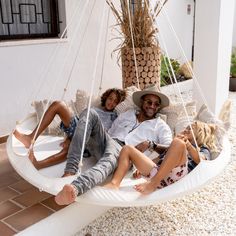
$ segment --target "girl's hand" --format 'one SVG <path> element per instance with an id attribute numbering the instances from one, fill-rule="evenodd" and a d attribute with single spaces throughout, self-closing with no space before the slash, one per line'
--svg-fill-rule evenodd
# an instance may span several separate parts
<path id="1" fill-rule="evenodd" d="M 179 133 L 176 137 L 184 141 L 188 140 L 187 139 L 185 135 L 180 133 L 180 135 Z"/>
<path id="2" fill-rule="evenodd" d="M 133 173 L 133 178 L 137 179 L 141 178 L 142 175 L 140 171 L 139 170 L 135 170 Z"/>

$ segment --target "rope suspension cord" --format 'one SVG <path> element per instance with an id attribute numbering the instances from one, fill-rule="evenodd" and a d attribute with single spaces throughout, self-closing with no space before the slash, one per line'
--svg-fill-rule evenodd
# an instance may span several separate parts
<path id="1" fill-rule="evenodd" d="M 94 91 L 94 87 L 97 70 L 99 55 L 100 50 L 101 52 L 102 30 L 104 26 L 105 16 L 106 2 L 104 1 L 103 9 L 102 14 L 102 19 L 99 31 L 98 44 L 96 52 L 94 68 L 92 79 L 90 94 L 89 99 L 88 107 L 87 111 L 88 110 L 86 118 L 85 129 L 83 137 L 82 147 L 81 152 L 80 161 L 79 165 L 80 171 L 81 174 L 81 168 L 83 165 L 83 154 L 85 147 L 86 135 L 88 127 L 89 115 L 89 114 L 91 107 L 92 96 Z"/>
<path id="2" fill-rule="evenodd" d="M 188 69 L 192 74 L 193 76 L 193 82 L 195 83 L 202 98 L 204 103 L 209 107 L 204 95 L 202 92 L 201 88 L 198 82 L 194 72 L 189 62 L 188 61 L 187 57 L 182 46 L 178 37 L 175 30 L 174 31 L 173 24 L 171 22 L 169 17 L 168 14 L 167 14 L 165 9 L 163 9 L 163 12 L 166 19 L 171 30 L 172 31 L 175 38 L 179 46 L 180 50 L 180 52 L 181 52 L 183 56 L 186 61 Z"/>
<path id="3" fill-rule="evenodd" d="M 73 48 L 72 47 L 74 44 L 75 39 L 76 41 L 77 32 L 78 34 L 81 24 L 82 20 L 84 17 L 86 11 L 89 5 L 89 1 L 88 1 L 83 9 L 78 22 L 74 31 L 71 42 L 70 41 L 69 47 L 63 61 L 63 65 L 60 69 L 57 77 L 61 77 L 63 73 L 61 73 L 65 70 L 66 64 L 70 59 L 70 56 Z M 69 86 L 68 80 L 70 80 L 70 77 L 73 71 L 74 65 L 76 61 L 76 59 L 80 50 L 81 46 L 81 44 L 80 43 L 76 51 L 75 58 L 74 60 L 73 58 L 73 63 L 71 69 L 70 68 L 70 73 L 67 80 L 66 85 L 64 89 L 63 96 L 62 94 L 61 100 L 63 100 L 66 92 L 67 90 L 68 84 Z M 84 36 L 84 35 L 86 31 L 86 27 L 85 30 L 82 35 Z M 95 4 L 95 0 L 94 0 L 93 4 Z M 93 5 L 92 10 L 94 6 L 95 5 Z M 88 19 L 87 24 L 89 20 L 90 19 Z"/>
<path id="4" fill-rule="evenodd" d="M 182 103 L 184 110 L 185 113 L 187 117 L 188 123 L 189 124 L 192 135 L 197 148 L 197 151 L 201 162 L 202 159 L 200 154 L 198 145 L 196 141 L 196 138 L 194 134 L 188 114 L 185 104 L 185 103 L 181 94 L 180 88 L 177 81 L 176 76 L 173 69 L 170 59 L 168 51 L 166 45 L 164 37 L 162 35 L 161 31 L 159 31 L 160 38 L 160 42 L 162 43 L 167 56 L 167 58 L 172 74 L 175 82 L 177 86 L 178 93 L 182 102 Z M 156 18 L 155 22 L 157 27 L 159 28 L 159 26 Z M 153 8 L 152 8 L 150 12 L 150 7 L 149 9 L 150 15 Z M 164 10 L 164 8 L 161 9 Z M 158 38 L 158 35 L 157 36 Z"/>
<path id="5" fill-rule="evenodd" d="M 179 97 L 180 95 L 181 102 L 183 106 L 184 110 L 184 112 L 186 115 L 191 132 L 194 140 L 194 142 L 196 145 L 197 149 L 196 149 L 198 153 L 200 160 L 202 160 L 199 150 L 198 144 L 197 144 L 195 135 L 194 134 L 191 124 L 192 122 L 190 120 L 185 104 L 184 99 L 183 101 L 183 96 L 181 94 L 180 88 L 177 81 L 176 76 L 173 69 L 172 65 L 170 61 L 169 54 L 166 46 L 165 41 L 161 33 L 159 31 L 160 36 L 160 40 L 162 43 L 164 47 L 165 51 L 167 55 L 167 59 L 173 76 L 175 82 L 177 86 L 176 86 L 178 91 Z"/>
<path id="6" fill-rule="evenodd" d="M 137 84 L 138 89 L 140 89 L 139 82 L 139 76 L 137 64 L 136 54 L 135 52 L 134 37 L 133 37 L 134 35 L 132 25 L 131 19 L 130 8 L 130 0 L 127 0 L 128 13 L 129 23 L 130 29 L 131 39 L 132 47 L 134 58 L 135 70 L 136 74 Z"/>
<path id="7" fill-rule="evenodd" d="M 74 60 L 73 61 L 72 67 L 71 67 L 69 75 L 67 80 L 66 85 L 64 89 L 63 96 L 62 94 L 61 100 L 64 100 L 65 95 L 67 91 L 69 84 L 71 80 L 72 74 L 73 71 L 79 54 L 82 44 L 82 43 L 84 40 L 85 35 L 87 31 L 88 27 L 95 4 L 96 1 L 94 0 L 93 4 L 90 11 L 88 19 L 86 23 L 85 29 L 84 29 L 81 40 L 76 52 L 76 56 Z M 81 15 L 81 18 L 79 19 L 82 19 L 85 13 L 85 10 L 84 10 Z M 76 37 L 76 35 L 75 32 L 72 40 L 73 42 Z M 80 23 L 78 23 L 77 26 L 78 27 Z M 74 31 L 77 32 L 77 31 L 78 30 Z M 72 42 L 71 45 L 73 45 Z M 69 54 L 70 53 L 66 54 L 69 55 Z M 62 72 L 64 70 L 63 68 Z M 70 48 L 71 50 L 71 47 Z"/>
<path id="8" fill-rule="evenodd" d="M 193 77 L 193 82 L 196 84 L 198 92 L 199 92 L 201 97 L 203 101 L 209 109 L 208 103 L 202 91 L 197 79 L 193 70 L 188 61 L 187 57 L 185 53 L 178 37 L 175 30 L 174 29 L 173 24 L 172 24 L 168 15 L 165 9 L 163 9 L 163 11 L 164 15 L 173 34 L 174 35 L 180 49 L 180 51 L 185 59 L 187 64 L 188 70 L 192 73 Z M 194 141 L 197 145 L 194 134 L 193 136 L 194 137 Z M 192 128 L 190 125 L 191 131 L 193 134 Z M 202 160 L 202 159 L 200 155 L 199 155 L 201 162 Z M 218 142 L 220 141 L 218 140 L 217 140 Z"/>
<path id="9" fill-rule="evenodd" d="M 154 9 L 152 13 L 152 9 L 150 9 L 150 7 L 146 0 L 145 1 L 146 5 L 148 6 L 149 14 L 151 20 L 153 25 L 155 25 L 154 19 L 155 19 L 161 10 L 164 6 L 167 1 L 168 0 L 164 0 L 164 2 L 159 4 L 159 8 Z M 176 87 L 175 89 L 176 85 L 173 82 L 172 76 L 171 76 L 168 65 L 166 61 L 166 57 L 163 57 L 164 61 L 167 71 L 168 74 L 171 81 L 172 87 L 173 90 L 175 95 L 177 94 Z M 157 36 L 156 39 L 157 43 L 159 43 Z"/>
<path id="10" fill-rule="evenodd" d="M 33 147 L 35 142 L 36 136 L 38 132 L 40 126 L 42 122 L 44 116 L 48 107 L 49 107 L 49 103 L 52 98 L 52 97 L 54 93 L 60 78 L 60 76 L 57 76 L 57 80 L 56 78 L 53 88 L 51 90 L 51 94 L 50 92 L 49 98 L 45 106 L 45 108 L 44 110 L 41 118 L 36 129 L 35 133 L 30 146 L 29 150 L 32 150 Z M 83 9 L 80 19 L 80 23 L 81 21 L 81 20 L 84 15 L 86 9 L 87 9 L 89 1 L 87 1 L 84 8 Z M 68 53 L 72 47 L 72 44 L 70 44 L 69 49 L 67 52 L 67 54 L 64 61 L 64 65 L 65 65 L 65 61 L 69 59 L 68 58 L 69 53 Z M 78 31 L 80 24 L 77 24 L 77 26 L 75 32 Z M 75 35 L 74 33 L 74 36 L 72 40 L 73 41 L 74 41 L 76 33 Z M 80 8 L 76 8 L 78 12 L 79 9 Z M 61 75 L 61 70 L 60 73 Z"/>
<path id="11" fill-rule="evenodd" d="M 154 10 L 153 12 L 155 13 L 154 16 L 156 18 L 164 6 L 167 2 L 169 0 L 161 0 L 163 1 L 159 0 L 159 2 L 161 2 Z"/>
<path id="12" fill-rule="evenodd" d="M 110 12 L 111 11 L 109 7 L 107 18 L 106 30 L 105 37 L 105 41 L 103 53 L 102 69 L 101 73 L 101 77 L 99 85 L 99 89 L 98 96 L 102 95 L 101 94 L 102 86 L 103 81 L 104 69 L 106 54 L 107 44 L 108 30 L 109 26 Z"/>
<path id="13" fill-rule="evenodd" d="M 166 56 L 163 57 L 163 58 L 165 66 L 167 70 L 168 75 L 171 81 L 172 86 L 171 87 L 173 90 L 173 94 L 174 92 L 175 96 L 177 96 L 176 85 L 173 81 L 173 78 L 170 72 L 166 57 Z M 165 55 L 165 54 L 164 52 L 163 55 Z"/>
<path id="14" fill-rule="evenodd" d="M 45 78 L 48 73 L 49 73 L 49 69 L 50 69 L 55 57 L 59 50 L 58 49 L 61 42 L 59 41 L 64 38 L 66 34 L 68 29 L 74 21 L 75 16 L 76 16 L 79 11 L 80 6 L 78 3 L 78 5 L 73 12 L 73 13 L 70 19 L 68 24 L 67 24 L 60 37 L 56 42 L 56 46 L 53 50 L 49 58 L 48 63 L 44 66 L 42 70 L 39 74 L 39 78 L 37 81 L 41 81 L 41 83 L 39 82 L 37 84 L 37 89 L 36 91 L 32 91 L 31 96 L 30 94 L 28 102 L 26 102 L 23 108 L 23 111 L 28 104 L 29 104 L 32 99 L 30 98 L 34 97 L 35 98 L 41 89 L 44 81 L 43 78 Z M 89 2 L 88 0 L 87 3 Z M 19 121 L 18 123 L 20 123 Z"/>

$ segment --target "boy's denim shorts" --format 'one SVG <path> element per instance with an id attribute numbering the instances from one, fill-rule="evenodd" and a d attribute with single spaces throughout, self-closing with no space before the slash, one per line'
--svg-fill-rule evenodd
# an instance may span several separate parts
<path id="1" fill-rule="evenodd" d="M 62 121 L 60 124 L 60 129 L 64 132 L 66 133 L 67 137 L 71 140 L 74 134 L 75 130 L 76 129 L 79 118 L 77 116 L 73 116 L 75 117 L 72 117 L 70 122 L 69 127 L 65 127 L 65 126 Z"/>

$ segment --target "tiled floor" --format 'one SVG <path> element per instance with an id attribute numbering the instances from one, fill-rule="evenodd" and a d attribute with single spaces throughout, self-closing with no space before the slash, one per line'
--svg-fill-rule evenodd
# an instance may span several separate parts
<path id="1" fill-rule="evenodd" d="M 50 215 L 56 211 L 62 208 L 55 203 L 53 196 L 47 193 L 38 191 L 36 188 L 21 178 L 14 170 L 9 163 L 5 147 L 5 144 L 0 144 L 0 235 L 8 236 L 13 235 L 46 217 Z"/>

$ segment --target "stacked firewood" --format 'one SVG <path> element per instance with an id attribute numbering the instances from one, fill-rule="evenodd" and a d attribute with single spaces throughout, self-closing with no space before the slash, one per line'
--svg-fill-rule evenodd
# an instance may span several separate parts
<path id="1" fill-rule="evenodd" d="M 134 85 L 138 88 L 138 82 L 140 89 L 143 89 L 146 85 L 151 84 L 156 84 L 160 86 L 161 58 L 160 48 L 157 46 L 153 46 L 151 47 L 139 48 L 135 48 L 136 66 L 135 65 L 135 60 L 133 50 L 133 48 L 123 47 L 121 51 L 122 67 L 123 89 L 124 88 Z"/>

